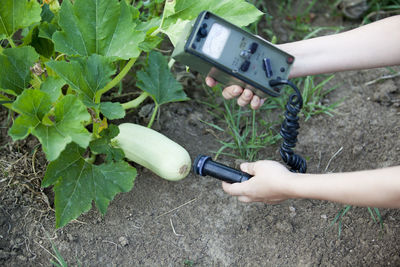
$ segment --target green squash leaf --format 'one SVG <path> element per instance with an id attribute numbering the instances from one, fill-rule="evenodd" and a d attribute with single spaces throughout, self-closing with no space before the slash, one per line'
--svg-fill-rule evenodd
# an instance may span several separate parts
<path id="1" fill-rule="evenodd" d="M 0 9 L 0 36 L 3 34 L 8 38 L 12 37 L 15 32 L 20 29 L 25 28 L 35 23 L 40 22 L 41 18 L 40 14 L 42 10 L 39 3 L 35 0 L 1 0 Z"/>
<path id="2" fill-rule="evenodd" d="M 47 39 L 52 40 L 52 35 L 56 32 L 57 28 L 57 26 L 53 24 L 50 24 L 46 22 L 44 22 L 39 25 L 39 32 L 38 37 Z"/>
<path id="3" fill-rule="evenodd" d="M 107 128 L 100 132 L 100 136 L 109 139 L 107 140 L 111 140 L 117 136 L 120 132 L 118 126 L 111 124 Z"/>
<path id="4" fill-rule="evenodd" d="M 6 107 L 11 109 L 11 105 L 13 102 L 12 100 L 5 96 L 0 94 L 0 105 L 2 105 Z"/>
<path id="5" fill-rule="evenodd" d="M 55 17 L 54 13 L 50 10 L 50 8 L 48 4 L 44 4 L 42 7 L 41 15 L 41 19 L 43 22 L 47 22 L 50 23 L 53 19 Z"/>
<path id="6" fill-rule="evenodd" d="M 85 104 L 88 103 L 94 103 L 96 96 L 105 85 L 111 81 L 111 77 L 116 71 L 115 67 L 110 63 L 109 59 L 97 54 L 93 54 L 88 58 L 74 58 L 69 61 L 71 62 L 61 61 L 51 61 L 46 63 L 46 66 L 52 69 L 70 85 L 72 89 L 77 91 Z"/>
<path id="7" fill-rule="evenodd" d="M 101 102 L 100 105 L 100 112 L 108 119 L 112 120 L 117 119 L 124 118 L 126 113 L 124 108 L 123 107 L 120 103 L 106 102 Z"/>
<path id="8" fill-rule="evenodd" d="M 144 22 L 139 21 L 138 24 L 137 29 L 146 33 L 146 37 L 144 41 L 140 43 L 139 48 L 143 51 L 147 53 L 151 51 L 155 48 L 162 42 L 163 38 L 160 38 L 162 37 L 156 35 L 152 35 L 152 33 L 160 27 L 161 22 L 161 18 L 156 17 L 148 21 L 142 21 Z"/>
<path id="9" fill-rule="evenodd" d="M 88 147 L 91 136 L 82 123 L 90 120 L 90 116 L 86 108 L 76 96 L 70 95 L 63 97 L 60 101 L 56 103 L 53 110 L 51 98 L 47 93 L 39 90 L 25 90 L 15 101 L 11 108 L 20 114 L 14 122 L 9 131 L 9 135 L 15 140 L 23 139 L 31 133 L 38 138 L 49 161 L 55 160 L 65 148 L 67 144 L 74 142 L 84 148 Z"/>
<path id="10" fill-rule="evenodd" d="M 136 25 L 132 17 L 132 13 L 124 1 L 120 2 L 117 0 L 76 0 L 73 5 L 70 0 L 64 0 L 61 6 L 59 24 L 62 29 L 62 32 L 56 32 L 53 37 L 56 51 L 72 56 L 89 56 L 93 54 L 98 54 L 119 59 L 128 59 L 138 57 L 141 51 L 138 46 L 145 39 L 145 33 L 135 29 Z"/>
<path id="11" fill-rule="evenodd" d="M 175 46 L 186 24 L 196 18 L 202 11 L 207 10 L 222 17 L 232 23 L 240 27 L 246 26 L 255 21 L 264 14 L 253 5 L 243 0 L 227 0 L 215 1 L 209 0 L 201 1 L 179 0 L 174 0 L 172 1 L 166 1 L 163 16 L 163 22 L 160 28 L 161 31 L 167 34 L 174 46 Z"/>
<path id="12" fill-rule="evenodd" d="M 61 95 L 62 94 L 61 89 L 64 84 L 65 86 L 65 81 L 62 79 L 58 77 L 54 77 L 50 76 L 41 84 L 40 90 L 48 94 L 52 103 L 56 102 Z"/>
<path id="13" fill-rule="evenodd" d="M 115 161 L 119 161 L 123 160 L 125 156 L 123 150 L 119 148 L 112 146 L 112 142 L 111 140 L 119 134 L 119 129 L 117 126 L 110 124 L 107 129 L 106 129 L 100 132 L 100 134 L 101 138 L 96 139 L 92 141 L 91 142 L 89 146 L 92 152 L 99 154 L 105 154 L 106 156 L 106 162 L 109 162 L 113 160 Z"/>
<path id="14" fill-rule="evenodd" d="M 42 25 L 38 26 L 36 26 L 30 31 L 28 36 L 24 38 L 24 42 L 25 42 L 29 45 L 35 48 L 36 52 L 46 58 L 50 58 L 54 53 L 54 45 L 51 39 L 40 37 L 39 32 L 40 34 L 40 28 Z"/>
<path id="15" fill-rule="evenodd" d="M 36 90 L 25 90 L 15 101 L 12 106 L 14 110 L 21 114 L 14 122 L 12 127 L 9 130 L 9 134 L 14 140 L 18 140 L 23 139 L 29 135 L 34 128 L 38 126 L 46 115 L 51 109 L 51 102 L 50 98 L 43 92 Z"/>
<path id="16" fill-rule="evenodd" d="M 25 88 L 27 88 L 31 79 L 30 73 L 30 69 L 39 58 L 39 56 L 32 47 L 23 47 L 19 48 L 14 48 L 4 49 L 2 54 L 0 54 L 0 91 L 4 91 L 11 94 L 15 95 L 19 95 Z"/>
<path id="17" fill-rule="evenodd" d="M 47 169 L 46 174 L 42 183 L 43 188 L 54 184 L 56 219 L 56 227 L 62 227 L 70 221 L 77 218 L 81 214 L 90 210 L 93 200 L 102 214 L 104 215 L 110 202 L 117 193 L 130 191 L 132 189 L 134 180 L 137 174 L 136 169 L 132 167 L 125 161 L 111 162 L 100 165 L 94 165 L 86 161 L 83 156 L 85 150 L 72 143 L 65 150 L 57 160 L 50 163 Z"/>
<path id="18" fill-rule="evenodd" d="M 180 83 L 176 81 L 176 80 L 169 70 L 167 60 L 160 52 L 153 51 L 149 53 L 148 63 L 145 69 L 137 72 L 137 82 L 136 86 L 145 91 L 152 97 L 155 102 L 159 105 L 170 102 L 183 101 L 188 100 L 188 99 Z"/>

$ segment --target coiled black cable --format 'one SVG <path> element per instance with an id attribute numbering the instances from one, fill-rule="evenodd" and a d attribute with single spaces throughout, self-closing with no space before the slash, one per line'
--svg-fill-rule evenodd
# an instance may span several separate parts
<path id="1" fill-rule="evenodd" d="M 293 83 L 288 80 L 271 80 L 269 83 L 271 87 L 275 87 L 281 85 L 288 85 L 294 89 L 295 93 L 290 96 L 287 105 L 286 104 L 285 118 L 281 126 L 280 134 L 284 140 L 280 148 L 280 154 L 284 162 L 290 167 L 292 172 L 296 172 L 305 173 L 307 168 L 306 160 L 299 155 L 294 153 L 293 150 L 296 145 L 298 133 L 298 129 L 300 128 L 298 121 L 299 119 L 298 114 L 303 106 L 303 102 L 301 94 L 298 88 Z"/>

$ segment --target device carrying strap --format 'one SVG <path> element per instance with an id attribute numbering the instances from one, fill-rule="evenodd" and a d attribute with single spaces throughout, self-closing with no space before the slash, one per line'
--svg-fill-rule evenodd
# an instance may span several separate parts
<path id="1" fill-rule="evenodd" d="M 293 150 L 296 145 L 298 133 L 298 130 L 300 127 L 298 122 L 299 120 L 298 114 L 303 106 L 303 102 L 301 94 L 299 90 L 296 85 L 291 82 L 287 80 L 271 80 L 269 84 L 273 87 L 281 85 L 288 85 L 296 92 L 290 96 L 287 105 L 286 104 L 285 118 L 281 126 L 280 134 L 283 138 L 283 142 L 280 148 L 280 154 L 284 162 L 290 167 L 292 172 L 296 172 L 305 173 L 307 169 L 306 161 L 301 155 L 295 154 Z"/>

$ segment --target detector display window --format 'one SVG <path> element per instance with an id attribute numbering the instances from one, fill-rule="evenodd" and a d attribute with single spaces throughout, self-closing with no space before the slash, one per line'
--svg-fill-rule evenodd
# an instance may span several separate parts
<path id="1" fill-rule="evenodd" d="M 231 31 L 231 30 L 217 23 L 214 23 L 209 31 L 209 32 L 202 48 L 202 52 L 206 55 L 214 59 L 218 59 L 221 57 L 222 53 L 230 35 Z"/>

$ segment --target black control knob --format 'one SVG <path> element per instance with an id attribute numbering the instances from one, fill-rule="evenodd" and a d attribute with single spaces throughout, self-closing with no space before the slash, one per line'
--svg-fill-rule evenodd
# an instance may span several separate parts
<path id="1" fill-rule="evenodd" d="M 254 54 L 256 51 L 258 47 L 258 44 L 254 42 L 250 45 L 249 52 L 252 54 Z"/>
<path id="2" fill-rule="evenodd" d="M 251 63 L 249 60 L 247 60 L 243 62 L 240 68 L 241 71 L 244 72 L 248 71 L 249 68 Z"/>
<path id="3" fill-rule="evenodd" d="M 200 36 L 202 38 L 206 37 L 208 34 L 208 32 L 206 28 L 202 27 L 201 27 L 198 32 L 198 36 Z"/>

